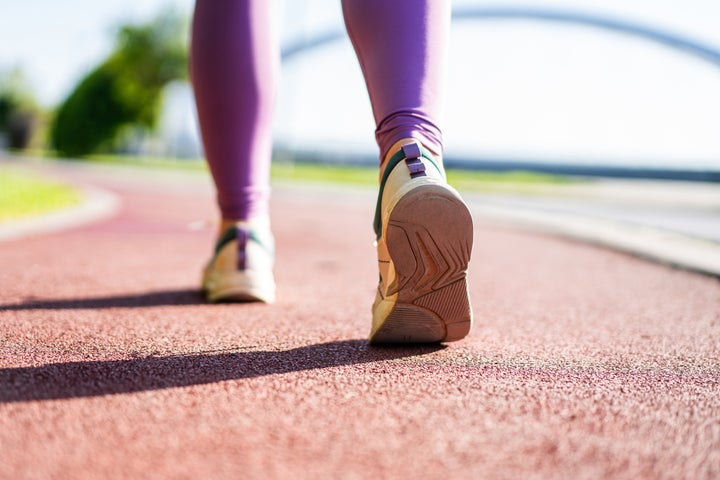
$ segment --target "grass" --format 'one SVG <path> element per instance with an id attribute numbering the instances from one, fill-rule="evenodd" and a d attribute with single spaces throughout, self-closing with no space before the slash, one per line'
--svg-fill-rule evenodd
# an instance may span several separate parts
<path id="1" fill-rule="evenodd" d="M 548 187 L 557 187 L 579 183 L 581 180 L 563 176 L 525 171 L 489 172 L 470 170 L 452 169 L 447 171 L 448 182 L 460 191 L 474 191 L 520 193 L 532 193 L 544 190 Z"/>
<path id="2" fill-rule="evenodd" d="M 567 177 L 522 171 L 506 172 L 486 172 L 474 170 L 456 169 L 451 169 L 447 171 L 448 182 L 460 191 L 510 191 L 529 192 L 539 186 L 555 186 L 577 182 Z M 378 170 L 374 167 L 335 165 L 328 165 L 301 163 L 294 164 L 288 163 L 274 163 L 271 172 L 272 178 L 276 180 L 326 182 L 374 186 L 378 184 Z"/>
<path id="3" fill-rule="evenodd" d="M 0 166 L 0 222 L 8 221 L 49 212 L 80 203 L 80 194 L 73 187 L 6 167 Z M 448 181 L 460 191 L 531 193 L 545 188 L 578 182 L 566 177 L 528 172 L 487 172 L 472 170 L 451 169 L 447 171 Z M 359 166 L 280 162 L 272 162 L 271 178 L 276 181 L 299 182 L 321 182 L 374 187 L 378 183 L 378 170 L 373 166 Z M 203 159 L 182 160 L 148 157 L 109 155 L 96 155 L 84 160 L 94 163 L 200 172 L 207 172 L 207 167 Z"/>
<path id="4" fill-rule="evenodd" d="M 373 166 L 360 166 L 281 162 L 272 163 L 271 176 L 274 180 L 323 182 L 372 186 L 378 183 L 378 170 Z M 578 182 L 567 177 L 523 171 L 499 172 L 490 172 L 460 169 L 450 169 L 447 173 L 449 182 L 461 190 L 483 190 L 497 188 L 566 184 Z M 121 165 L 157 168 L 166 168 L 189 171 L 207 171 L 207 166 L 202 159 L 181 160 L 161 158 L 112 155 L 95 155 L 88 158 L 91 162 Z"/>
<path id="5" fill-rule="evenodd" d="M 32 174 L 19 171 L 5 167 L 0 167 L 0 222 L 15 220 L 47 213 L 56 210 L 78 204 L 81 199 L 80 193 L 71 186 L 55 181 L 38 177 Z"/>
<path id="6" fill-rule="evenodd" d="M 377 168 L 361 166 L 335 165 L 300 163 L 273 162 L 271 169 L 271 178 L 274 180 L 306 182 L 321 182 L 371 186 L 377 184 L 378 178 L 378 173 Z"/>
<path id="7" fill-rule="evenodd" d="M 562 194 L 562 187 L 575 185 L 585 180 L 570 177 L 525 171 L 496 172 L 453 168 L 447 171 L 448 182 L 461 192 L 495 193 L 516 195 L 553 195 Z M 291 182 L 313 182 L 375 187 L 378 181 L 378 172 L 376 167 L 371 165 L 366 166 L 282 161 L 274 160 L 271 167 L 271 177 L 272 181 Z M 107 154 L 95 154 L 78 161 L 122 166 L 208 173 L 208 167 L 203 159 L 180 159 L 146 156 Z"/>
<path id="8" fill-rule="evenodd" d="M 75 161 L 81 162 L 86 161 L 92 163 L 154 168 L 164 168 L 176 170 L 191 171 L 197 171 L 202 172 L 207 171 L 207 164 L 201 159 L 192 159 L 182 160 L 171 158 L 144 156 L 109 154 L 95 154 Z"/>

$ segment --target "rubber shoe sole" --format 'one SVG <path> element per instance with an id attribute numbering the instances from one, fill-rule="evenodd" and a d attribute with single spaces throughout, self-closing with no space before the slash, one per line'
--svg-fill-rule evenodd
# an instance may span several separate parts
<path id="1" fill-rule="evenodd" d="M 221 302 L 256 302 L 273 303 L 275 299 L 275 285 L 273 273 L 274 241 L 267 225 L 261 225 L 264 230 L 264 235 L 260 235 L 257 231 L 242 225 L 235 225 L 228 228 L 217 241 L 213 258 L 208 263 L 203 271 L 201 285 L 208 301 L 212 303 Z"/>
<path id="2" fill-rule="evenodd" d="M 464 338 L 470 331 L 472 324 L 472 314 L 467 283 L 467 269 L 471 255 L 473 236 L 472 218 L 466 205 L 454 189 L 446 185 L 436 183 L 417 186 L 401 196 L 391 211 L 383 231 L 398 290 L 384 299 L 380 292 L 373 307 L 373 326 L 370 337 L 371 344 L 424 343 L 450 342 Z"/>
<path id="3" fill-rule="evenodd" d="M 211 303 L 230 302 L 255 302 L 274 303 L 275 299 L 275 284 L 272 277 L 264 278 L 254 272 L 245 271 L 247 272 L 239 272 L 225 273 L 221 275 L 216 275 L 211 279 L 206 279 L 203 283 L 203 290 L 205 293 L 207 301 Z"/>

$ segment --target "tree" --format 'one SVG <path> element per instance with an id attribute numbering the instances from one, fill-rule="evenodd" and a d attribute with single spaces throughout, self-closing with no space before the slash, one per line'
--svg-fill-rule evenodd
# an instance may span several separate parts
<path id="1" fill-rule="evenodd" d="M 35 100 L 28 87 L 24 76 L 21 70 L 16 68 L 0 75 L 0 132 L 5 134 L 7 141 L 7 146 L 12 149 L 24 149 L 29 145 L 33 130 L 40 113 Z"/>
<path id="2" fill-rule="evenodd" d="M 159 115 L 162 88 L 169 82 L 187 77 L 187 51 L 185 38 L 186 22 L 177 15 L 169 12 L 149 24 L 138 26 L 128 25 L 121 27 L 118 33 L 115 48 L 108 58 L 81 80 L 65 101 L 59 107 L 51 128 L 51 142 L 60 155 L 76 157 L 111 148 L 119 133 L 127 126 L 138 125 L 151 129 L 155 127 Z"/>

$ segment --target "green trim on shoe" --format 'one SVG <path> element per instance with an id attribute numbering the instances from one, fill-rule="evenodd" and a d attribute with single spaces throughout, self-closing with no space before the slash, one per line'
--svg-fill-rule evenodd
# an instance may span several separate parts
<path id="1" fill-rule="evenodd" d="M 274 302 L 276 289 L 273 275 L 274 255 L 274 240 L 268 224 L 262 221 L 260 225 L 237 224 L 227 227 L 216 243 L 214 254 L 203 270 L 201 285 L 208 301 L 213 303 L 226 301 L 241 302 L 249 302 L 258 301 L 266 303 Z"/>
<path id="2" fill-rule="evenodd" d="M 238 238 L 238 232 L 239 228 L 234 225 L 225 230 L 216 243 L 215 250 L 215 255 L 228 243 Z M 253 240 L 271 255 L 274 255 L 274 248 L 267 245 L 253 229 L 248 229 L 248 236 L 249 240 Z"/>
<path id="3" fill-rule="evenodd" d="M 380 183 L 374 218 L 373 226 L 376 234 L 376 238 L 380 239 L 382 235 L 381 203 L 386 182 L 392 171 L 397 165 L 403 161 L 408 159 L 405 150 L 402 148 L 387 161 Z M 428 150 L 418 143 L 416 143 L 420 151 L 420 157 L 430 162 L 440 173 L 444 175 L 443 171 L 438 165 Z"/>

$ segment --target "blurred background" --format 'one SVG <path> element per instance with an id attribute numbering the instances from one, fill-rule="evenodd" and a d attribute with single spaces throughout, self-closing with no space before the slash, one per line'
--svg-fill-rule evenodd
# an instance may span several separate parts
<path id="1" fill-rule="evenodd" d="M 671 175 L 716 179 L 720 168 L 720 3 L 712 0 L 607 0 L 510 2 L 494 3 L 467 0 L 454 2 L 445 128 L 448 162 L 486 169 L 553 169 L 572 173 L 579 167 L 627 175 L 652 169 Z M 64 2 L 31 0 L 3 3 L 0 14 L 0 146 L 75 157 L 97 152 L 193 158 L 201 156 L 186 68 L 187 27 L 193 6 L 192 0 L 69 0 Z M 291 156 L 375 163 L 372 118 L 360 71 L 343 29 L 341 9 L 338 0 L 277 1 L 277 18 L 285 54 L 275 130 L 278 151 Z"/>

